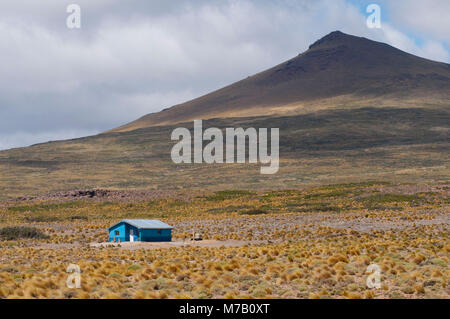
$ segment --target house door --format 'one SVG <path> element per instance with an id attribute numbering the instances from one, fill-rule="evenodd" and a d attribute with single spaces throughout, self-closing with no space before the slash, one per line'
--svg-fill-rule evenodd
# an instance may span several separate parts
<path id="1" fill-rule="evenodd" d="M 134 242 L 134 233 L 133 229 L 130 229 L 130 242 Z"/>

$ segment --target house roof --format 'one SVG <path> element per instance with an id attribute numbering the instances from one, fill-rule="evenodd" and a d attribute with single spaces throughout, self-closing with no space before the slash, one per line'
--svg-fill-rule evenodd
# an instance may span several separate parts
<path id="1" fill-rule="evenodd" d="M 109 228 L 110 229 L 123 222 L 136 227 L 139 229 L 171 229 L 174 227 L 158 220 L 142 219 L 125 219 L 114 225 Z"/>

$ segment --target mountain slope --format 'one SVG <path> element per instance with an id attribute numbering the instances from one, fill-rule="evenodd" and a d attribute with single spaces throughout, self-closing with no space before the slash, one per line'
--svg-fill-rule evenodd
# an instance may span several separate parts
<path id="1" fill-rule="evenodd" d="M 267 189 L 294 189 L 312 185 L 373 181 L 387 181 L 395 183 L 448 183 L 450 155 L 449 133 L 450 113 L 446 110 L 411 108 L 361 108 L 348 110 L 327 110 L 295 116 L 215 119 L 204 121 L 203 126 L 223 129 L 227 127 L 278 127 L 280 131 L 280 169 L 275 175 L 260 175 L 261 164 L 174 164 L 171 159 L 171 149 L 175 142 L 171 140 L 171 133 L 176 126 L 157 126 L 127 132 L 109 133 L 71 140 L 52 142 L 0 152 L 0 199 L 81 189 L 138 190 L 148 190 L 161 192 L 182 190 L 199 191 L 246 189 L 250 190 Z M 193 132 L 193 122 L 182 124 Z"/>
<path id="2" fill-rule="evenodd" d="M 334 32 L 313 44 L 309 50 L 297 57 L 259 74 L 192 101 L 143 118 L 113 131 L 93 136 L 70 140 L 44 143 L 29 147 L 0 151 L 0 200 L 55 192 L 97 188 L 113 190 L 188 191 L 201 192 L 215 190 L 246 189 L 253 190 L 294 189 L 312 185 L 373 181 L 386 181 L 394 183 L 427 183 L 449 184 L 450 142 L 449 65 L 418 58 L 381 43 Z M 174 164 L 171 159 L 171 147 L 177 142 L 171 140 L 171 132 L 184 121 L 183 126 L 193 130 L 192 118 L 212 118 L 203 122 L 203 127 L 280 128 L 280 169 L 275 175 L 260 175 L 261 164 Z"/>
<path id="3" fill-rule="evenodd" d="M 447 106 L 450 99 L 450 65 L 420 58 L 397 49 L 389 45 L 335 31 L 312 44 L 307 51 L 292 59 L 263 72 L 201 97 L 156 113 L 150 114 L 111 131 L 114 132 L 128 131 L 151 126 L 168 125 L 198 119 L 269 115 L 295 115 L 325 109 L 335 108 L 392 106 L 397 107 Z"/>

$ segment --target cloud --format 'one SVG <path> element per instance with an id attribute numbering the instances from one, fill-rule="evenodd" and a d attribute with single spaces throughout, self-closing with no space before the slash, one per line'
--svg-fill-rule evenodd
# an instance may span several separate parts
<path id="1" fill-rule="evenodd" d="M 0 50 L 2 54 L 0 61 L 0 138 L 4 139 L 0 147 L 21 146 L 37 142 L 35 138 L 50 139 L 73 137 L 75 133 L 92 134 L 107 130 L 133 120 L 141 116 L 191 99 L 273 66 L 298 54 L 319 38 L 335 30 L 389 42 L 408 51 L 447 61 L 448 53 L 439 41 L 431 40 L 419 46 L 395 26 L 389 25 L 385 31 L 366 29 L 365 18 L 358 8 L 342 0 L 277 0 L 273 1 L 253 0 L 207 0 L 147 1 L 131 0 L 126 2 L 117 0 L 76 1 L 81 7 L 82 29 L 70 30 L 66 28 L 66 4 L 58 0 L 40 1 L 15 0 L 0 2 Z"/>
<path id="2" fill-rule="evenodd" d="M 387 43 L 401 50 L 418 56 L 436 61 L 446 62 L 450 62 L 449 54 L 442 43 L 432 39 L 423 41 L 421 45 L 417 44 L 416 40 L 392 26 L 390 23 L 383 23 L 381 29 L 374 31 L 377 33 L 375 37 L 380 41 Z"/>
<path id="3" fill-rule="evenodd" d="M 420 0 L 396 0 L 394 1 L 386 1 L 385 5 L 389 12 L 391 19 L 391 23 L 395 25 L 425 37 L 430 37 L 438 41 L 445 41 L 448 46 L 450 43 L 450 21 L 447 17 L 450 11 L 450 1 L 446 0 L 430 0 L 426 1 Z"/>
<path id="4" fill-rule="evenodd" d="M 450 61 L 450 57 L 449 53 L 446 49 L 441 42 L 434 41 L 430 40 L 432 41 L 426 41 L 422 48 L 423 54 L 423 56 L 428 57 L 430 57 L 435 60 L 449 63 Z"/>

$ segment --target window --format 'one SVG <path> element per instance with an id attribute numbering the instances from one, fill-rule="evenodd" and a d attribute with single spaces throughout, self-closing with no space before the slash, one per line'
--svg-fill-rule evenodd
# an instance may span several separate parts
<path id="1" fill-rule="evenodd" d="M 119 235 L 119 231 L 117 229 L 115 232 L 115 236 L 118 236 Z"/>

